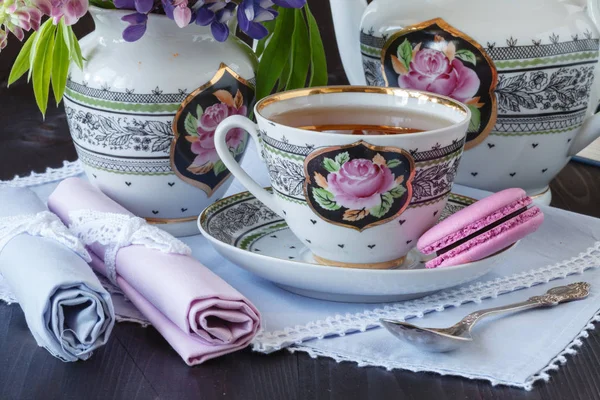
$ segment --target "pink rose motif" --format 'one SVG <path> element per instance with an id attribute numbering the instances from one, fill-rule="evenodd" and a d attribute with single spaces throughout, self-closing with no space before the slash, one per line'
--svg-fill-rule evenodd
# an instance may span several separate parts
<path id="1" fill-rule="evenodd" d="M 192 164 L 194 166 L 201 166 L 210 163 L 216 163 L 219 159 L 214 142 L 214 134 L 217 127 L 226 117 L 233 115 L 246 115 L 247 107 L 244 105 L 239 108 L 232 107 L 222 103 L 218 103 L 207 108 L 199 119 L 197 128 L 198 140 L 194 141 L 191 146 L 191 150 L 196 156 Z M 237 148 L 244 139 L 245 132 L 241 128 L 236 128 L 229 131 L 227 135 L 226 140 L 228 147 L 233 149 Z"/>
<path id="2" fill-rule="evenodd" d="M 463 62 L 459 58 L 454 58 L 451 62 L 444 52 L 429 48 L 425 48 L 417 51 L 410 62 L 408 74 L 399 75 L 398 82 L 401 88 L 422 90 L 448 96 L 461 102 L 465 102 L 473 98 L 479 89 L 480 83 L 480 79 L 474 71 L 464 66 Z"/>
<path id="3" fill-rule="evenodd" d="M 368 209 L 380 205 L 381 201 L 380 195 L 387 192 L 396 186 L 394 173 L 385 165 L 374 164 L 373 161 L 365 159 L 354 159 L 343 164 L 339 171 L 330 173 L 327 177 L 328 190 L 333 194 L 336 203 L 346 208 L 355 210 Z"/>

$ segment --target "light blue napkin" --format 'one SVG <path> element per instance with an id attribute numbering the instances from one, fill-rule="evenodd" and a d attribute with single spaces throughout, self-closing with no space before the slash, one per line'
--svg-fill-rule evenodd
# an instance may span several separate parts
<path id="1" fill-rule="evenodd" d="M 9 241 L 0 252 L 0 272 L 24 312 L 28 327 L 39 345 L 45 348 L 56 357 L 64 361 L 84 360 L 90 357 L 95 349 L 105 344 L 112 330 L 115 319 L 112 300 L 86 262 L 72 250 L 52 239 L 26 234 L 20 234 Z M 0 218 L 28 214 L 34 214 L 48 210 L 32 190 L 20 188 L 0 188 Z"/>

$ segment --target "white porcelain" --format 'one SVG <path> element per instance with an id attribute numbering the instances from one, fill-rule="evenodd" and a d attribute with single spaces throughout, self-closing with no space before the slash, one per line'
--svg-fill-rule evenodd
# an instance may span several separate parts
<path id="1" fill-rule="evenodd" d="M 184 129 L 177 127 L 177 137 L 183 141 L 174 140 L 173 121 L 179 119 L 183 122 L 190 112 L 197 117 L 197 103 L 203 103 L 205 113 L 211 104 L 221 103 L 212 93 L 219 89 L 228 90 L 233 97 L 240 88 L 246 110 L 253 105 L 253 83 L 257 61 L 250 48 L 233 35 L 223 44 L 213 39 L 209 28 L 192 24 L 183 30 L 165 16 L 150 13 L 146 33 L 139 42 L 126 43 L 121 36 L 127 24 L 120 19 L 130 11 L 92 9 L 96 30 L 80 41 L 85 62 L 83 72 L 72 64 L 64 102 L 71 132 L 79 157 L 91 182 L 112 198 L 136 214 L 180 236 L 197 233 L 195 219 L 204 208 L 223 195 L 232 180 L 226 170 L 217 175 L 206 164 L 202 174 L 190 174 L 186 165 L 196 159 L 189 141 L 184 140 L 191 135 Z M 194 121 L 188 117 L 190 132 Z M 241 150 L 248 141 L 245 135 Z"/>
<path id="2" fill-rule="evenodd" d="M 480 261 L 458 266 L 426 270 L 423 263 L 424 256 L 414 249 L 409 253 L 407 261 L 398 269 L 378 270 L 338 268 L 319 265 L 312 257 L 309 249 L 290 230 L 284 220 L 259 201 L 247 191 L 221 200 L 208 207 L 201 215 L 198 221 L 199 229 L 221 255 L 241 267 L 290 291 L 304 296 L 333 301 L 352 302 L 385 302 L 405 300 L 424 296 L 434 292 L 474 280 L 484 275 L 500 264 L 512 248 Z M 476 200 L 451 194 L 445 209 L 440 213 L 441 219 L 461 209 Z"/>
<path id="3" fill-rule="evenodd" d="M 390 268 L 413 248 L 421 234 L 434 224 L 445 205 L 461 156 L 469 115 L 467 108 L 452 100 L 419 92 L 379 88 L 340 86 L 297 90 L 267 97 L 256 104 L 255 110 L 258 125 L 242 116 L 229 117 L 218 127 L 215 137 L 216 148 L 222 160 L 236 178 L 261 201 L 286 220 L 294 234 L 325 264 L 362 268 Z M 379 117 L 369 114 L 368 107 L 385 107 L 407 117 L 402 126 L 408 128 L 420 128 L 428 131 L 413 134 L 361 135 L 313 131 L 290 127 L 273 122 L 269 117 L 288 110 L 321 108 L 324 104 L 330 107 L 356 106 L 366 111 L 344 116 L 343 124 L 377 125 L 382 123 Z M 245 129 L 262 148 L 262 156 L 267 165 L 274 193 L 267 192 L 254 181 L 231 156 L 224 140 L 227 131 L 237 128 Z M 311 125 L 332 124 L 327 115 L 321 112 L 320 116 L 311 116 Z M 447 121 L 440 128 L 432 130 L 432 117 L 443 118 Z M 361 185 L 360 194 L 355 193 L 352 185 Z"/>
<path id="4" fill-rule="evenodd" d="M 480 88 L 473 97 L 485 96 L 490 90 L 493 94 L 488 102 L 497 114 L 496 123 L 490 113 L 489 125 L 479 127 L 477 140 L 468 140 L 456 183 L 489 191 L 497 191 L 511 187 L 522 187 L 532 196 L 545 192 L 551 180 L 573 156 L 600 135 L 600 116 L 590 117 L 598 102 L 598 93 L 592 86 L 598 59 L 598 0 L 502 0 L 374 0 L 367 6 L 366 0 L 330 0 L 337 40 L 345 70 L 351 83 L 358 85 L 396 86 L 409 84 L 395 81 L 388 65 L 389 80 L 384 79 L 385 66 L 382 61 L 395 54 L 395 47 L 406 37 L 414 49 L 419 40 L 415 32 L 429 32 L 431 40 L 436 32 L 424 22 L 436 19 L 449 26 L 447 35 L 442 42 L 431 41 L 432 47 L 441 50 L 444 44 L 452 41 L 457 51 L 468 48 L 465 43 L 472 41 L 481 51 L 473 65 L 464 55 L 460 62 L 472 70 L 480 67 L 487 56 L 496 70 L 498 79 L 488 86 L 482 78 Z M 386 54 L 386 46 L 393 51 Z M 549 194 L 539 199 L 550 199 Z"/>

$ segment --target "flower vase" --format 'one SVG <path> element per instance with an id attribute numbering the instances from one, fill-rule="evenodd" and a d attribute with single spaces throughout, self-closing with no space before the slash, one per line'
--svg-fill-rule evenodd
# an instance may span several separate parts
<path id="1" fill-rule="evenodd" d="M 227 116 L 237 114 L 247 116 L 254 102 L 254 80 L 257 60 L 251 48 L 233 35 L 221 43 L 213 39 L 209 27 L 191 25 L 182 29 L 164 15 L 150 14 L 146 34 L 139 40 L 131 44 L 122 39 L 122 31 L 128 25 L 120 19 L 129 11 L 99 9 L 92 6 L 90 10 L 97 29 L 80 41 L 84 62 L 83 70 L 71 65 L 64 100 L 70 131 L 79 157 L 89 180 L 107 195 L 135 214 L 178 236 L 197 233 L 196 218 L 205 207 L 222 197 L 233 179 L 216 154 L 213 138 L 216 127 Z M 232 130 L 226 137 L 230 150 L 238 161 L 243 156 L 248 142 L 247 134 L 241 130 Z"/>

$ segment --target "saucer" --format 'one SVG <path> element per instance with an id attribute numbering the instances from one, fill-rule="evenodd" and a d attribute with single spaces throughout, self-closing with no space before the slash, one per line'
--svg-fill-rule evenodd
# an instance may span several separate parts
<path id="1" fill-rule="evenodd" d="M 290 230 L 284 220 L 264 205 L 247 191 L 220 200 L 205 209 L 198 219 L 199 229 L 221 255 L 235 264 L 291 292 L 308 297 L 332 301 L 369 303 L 399 301 L 422 297 L 437 291 L 472 281 L 486 274 L 499 264 L 514 245 L 480 261 L 449 267 L 425 269 L 426 256 L 414 249 L 408 254 L 404 263 L 395 269 L 382 270 L 341 268 L 321 265 L 314 260 L 312 254 Z M 441 214 L 440 220 L 475 202 L 473 198 L 451 194 L 446 207 Z"/>

